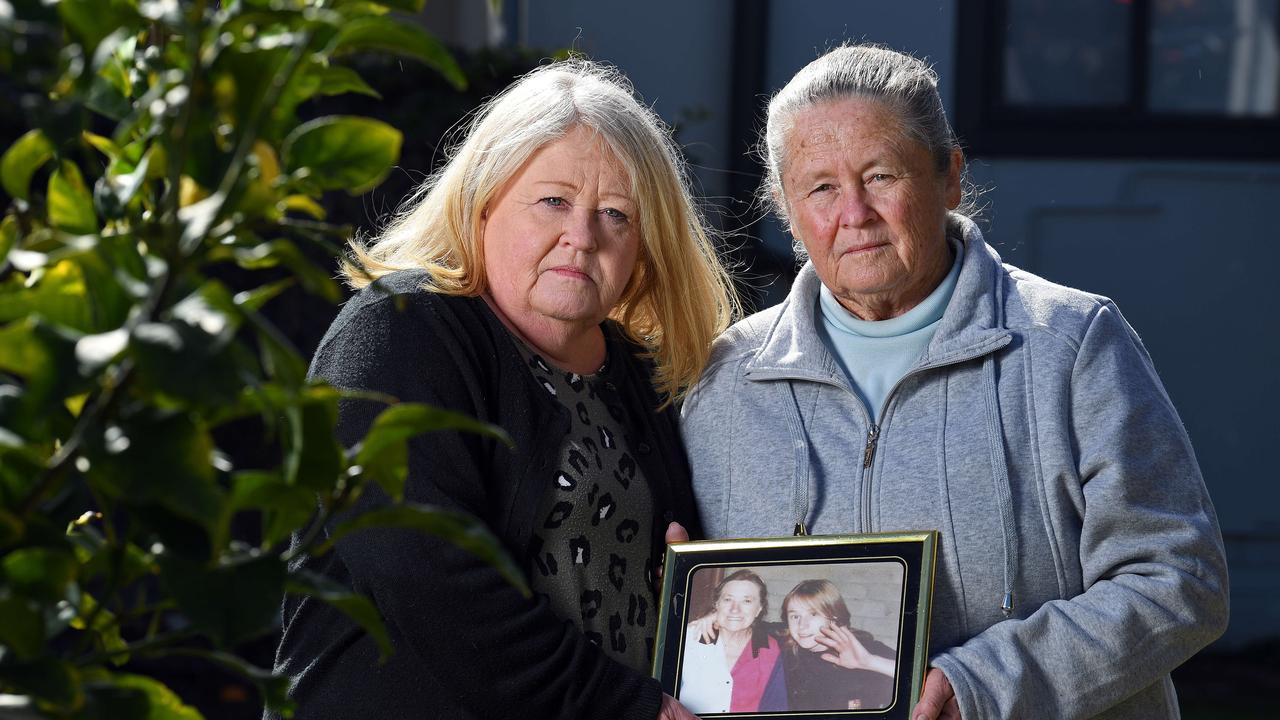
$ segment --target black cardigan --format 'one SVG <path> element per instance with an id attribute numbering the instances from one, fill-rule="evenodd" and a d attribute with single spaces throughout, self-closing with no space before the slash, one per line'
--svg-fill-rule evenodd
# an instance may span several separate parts
<path id="1" fill-rule="evenodd" d="M 372 597 L 385 620 L 396 652 L 386 664 L 378 665 L 376 646 L 353 622 L 320 600 L 288 596 L 275 669 L 295 677 L 292 696 L 298 704 L 297 718 L 656 718 L 662 694 L 658 683 L 607 656 L 571 623 L 554 615 L 544 601 L 525 599 L 484 562 L 442 540 L 409 531 L 381 529 L 351 534 L 327 557 L 303 559 L 303 565 Z M 487 437 L 454 432 L 431 433 L 411 440 L 406 500 L 459 509 L 482 518 L 520 563 L 525 559 L 539 498 L 545 491 L 571 420 L 569 413 L 537 385 L 504 326 L 481 299 L 446 296 L 422 290 L 425 274 L 400 271 L 384 278 L 349 301 L 322 340 L 310 373 L 343 388 L 364 389 L 456 410 L 503 427 L 515 441 L 514 451 Z M 699 530 L 674 409 L 656 412 L 659 400 L 649 381 L 650 369 L 612 322 L 605 324 L 611 362 L 623 362 L 614 385 L 633 435 L 630 440 L 655 497 L 655 542 L 661 542 L 667 521 L 678 520 L 696 534 Z M 358 442 L 383 406 L 370 400 L 343 400 L 337 428 L 345 446 Z M 387 495 L 371 484 L 359 501 L 357 512 L 388 503 Z"/>

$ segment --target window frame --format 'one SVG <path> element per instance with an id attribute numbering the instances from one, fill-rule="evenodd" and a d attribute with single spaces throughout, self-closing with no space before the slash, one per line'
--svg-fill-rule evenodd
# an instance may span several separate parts
<path id="1" fill-rule="evenodd" d="M 1120 108 L 1039 107 L 1012 106 L 1004 103 L 1004 52 L 1008 0 L 963 0 L 958 6 L 956 56 L 956 130 L 970 155 L 995 156 L 1122 158 L 1181 158 L 1272 161 L 1280 158 L 1280 117 L 1235 117 L 1227 115 L 1156 113 L 1147 108 L 1151 0 L 1129 0 L 1134 13 L 1129 34 L 1129 101 Z"/>

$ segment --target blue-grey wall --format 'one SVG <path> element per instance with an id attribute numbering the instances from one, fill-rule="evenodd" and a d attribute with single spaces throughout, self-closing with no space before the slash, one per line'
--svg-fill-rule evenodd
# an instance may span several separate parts
<path id="1" fill-rule="evenodd" d="M 599 2 L 595 0 L 531 0 L 521 3 L 524 17 L 516 18 L 516 39 L 528 47 L 556 49 L 573 48 L 593 59 L 608 62 L 622 69 L 648 104 L 678 130 L 678 138 L 693 166 L 702 196 L 723 199 L 727 185 L 724 169 L 728 167 L 728 144 L 729 120 L 725 109 L 730 103 L 732 0 L 654 0 L 650 2 Z"/>
<path id="2" fill-rule="evenodd" d="M 971 174 L 985 191 L 987 236 L 1007 260 L 1053 280 L 1112 296 L 1143 338 L 1193 439 L 1227 539 L 1232 573 L 1232 625 L 1223 643 L 1236 646 L 1280 633 L 1280 571 L 1280 472 L 1270 452 L 1280 436 L 1280 326 L 1269 312 L 1269 278 L 1280 264 L 1274 213 L 1280 205 L 1280 164 L 1149 161 L 1069 161 L 972 157 Z M 724 194 L 731 153 L 741 152 L 728 138 L 733 23 L 730 0 L 653 0 L 643 3 L 601 3 L 584 0 L 528 0 L 522 3 L 519 38 L 530 47 L 575 47 L 619 66 L 661 115 L 682 127 L 680 138 L 696 160 L 703 191 L 714 200 Z M 847 39 L 879 42 L 929 58 L 938 72 L 949 111 L 954 109 L 956 0 L 901 0 L 897 2 L 822 0 L 792 2 L 769 2 L 766 92 L 773 92 L 820 51 Z M 790 242 L 768 222 L 751 229 L 773 248 L 786 248 Z M 690 111 L 710 113 L 699 122 L 688 122 Z"/>

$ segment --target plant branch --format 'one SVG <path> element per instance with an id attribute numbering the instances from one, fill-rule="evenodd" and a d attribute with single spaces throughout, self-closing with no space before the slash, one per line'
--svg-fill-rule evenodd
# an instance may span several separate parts
<path id="1" fill-rule="evenodd" d="M 293 46 L 261 98 L 256 111 L 242 128 L 230 162 L 214 194 L 221 199 L 205 231 L 204 236 L 222 221 L 231 205 L 228 200 L 243 173 L 246 160 L 257 139 L 260 128 L 269 116 L 304 56 L 314 35 L 314 31 L 308 27 Z M 183 256 L 190 256 L 202 245 L 205 238 L 203 236 L 192 241 L 190 247 L 181 249 Z"/>
<path id="2" fill-rule="evenodd" d="M 131 381 L 134 365 L 127 360 L 118 366 L 114 377 L 108 376 L 105 385 L 87 408 L 81 412 L 70 436 L 55 452 L 48 462 L 39 482 L 18 506 L 19 516 L 28 516 L 57 484 L 69 469 L 80 448 L 89 429 L 97 425 L 100 418 L 108 414 L 117 403 L 122 391 Z"/>
<path id="3" fill-rule="evenodd" d="M 135 655 L 146 655 L 159 656 L 173 654 L 179 654 L 178 649 L 171 646 L 197 638 L 198 634 L 191 631 L 182 631 L 169 634 L 149 637 L 114 650 L 102 651 L 79 658 L 74 662 L 80 666 L 90 666 L 99 664 L 120 656 Z"/>

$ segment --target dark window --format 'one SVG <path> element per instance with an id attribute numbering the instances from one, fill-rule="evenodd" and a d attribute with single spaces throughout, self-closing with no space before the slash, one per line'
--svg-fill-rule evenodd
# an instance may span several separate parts
<path id="1" fill-rule="evenodd" d="M 957 129 L 973 155 L 1132 156 L 1268 159 L 1280 158 L 1280 0 L 967 0 L 959 4 L 956 116 Z"/>

